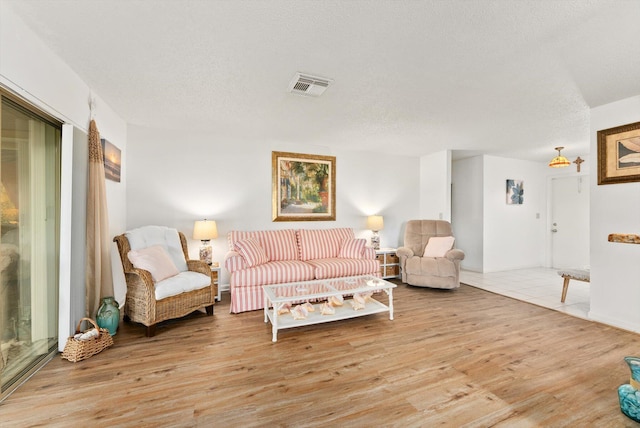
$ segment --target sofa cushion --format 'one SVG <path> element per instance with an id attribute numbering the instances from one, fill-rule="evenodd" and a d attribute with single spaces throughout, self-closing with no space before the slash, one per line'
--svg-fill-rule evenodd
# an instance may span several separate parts
<path id="1" fill-rule="evenodd" d="M 440 258 L 420 257 L 414 256 L 407 259 L 404 269 L 404 272 L 408 275 L 433 276 L 436 277 L 456 277 L 457 273 L 457 268 L 454 262 L 446 258 Z"/>
<path id="2" fill-rule="evenodd" d="M 230 279 L 230 286 L 235 287 L 258 286 L 281 283 L 303 281 L 314 279 L 314 267 L 307 263 L 293 260 L 287 261 L 271 261 L 267 263 L 234 272 Z"/>
<path id="3" fill-rule="evenodd" d="M 311 230 L 303 229 L 297 231 L 298 241 L 300 253 L 300 260 L 304 261 L 309 260 L 329 258 L 334 258 L 338 256 L 341 242 L 346 239 L 354 239 L 354 234 L 352 229 L 348 228 L 336 228 L 332 229 Z"/>
<path id="4" fill-rule="evenodd" d="M 129 243 L 131 250 L 137 250 L 155 245 L 159 245 L 163 246 L 171 258 L 177 269 L 181 272 L 188 270 L 186 261 L 180 238 L 176 229 L 163 226 L 152 226 L 141 227 L 124 233 Z"/>
<path id="5" fill-rule="evenodd" d="M 155 283 L 155 296 L 156 300 L 160 300 L 183 293 L 200 289 L 210 286 L 211 282 L 211 276 L 196 272 L 189 271 L 185 271 L 159 282 Z"/>
<path id="6" fill-rule="evenodd" d="M 361 259 L 366 243 L 366 239 L 346 239 L 342 241 L 338 257 L 340 258 Z"/>
<path id="7" fill-rule="evenodd" d="M 177 275 L 179 272 L 169 255 L 162 245 L 153 245 L 147 248 L 142 248 L 138 250 L 132 250 L 126 255 L 135 268 L 149 271 L 155 283 L 159 282 L 167 278 Z"/>
<path id="8" fill-rule="evenodd" d="M 243 240 L 237 241 L 235 244 L 236 250 L 243 258 L 248 267 L 251 267 L 263 264 L 268 262 L 268 258 L 264 250 L 256 239 L 252 238 L 248 238 Z"/>
<path id="9" fill-rule="evenodd" d="M 283 230 L 261 231 L 230 231 L 227 236 L 230 251 L 235 251 L 235 242 L 249 238 L 257 239 L 270 261 L 295 260 L 299 260 L 299 253 L 297 243 L 296 232 L 292 229 L 287 229 Z"/>
<path id="10" fill-rule="evenodd" d="M 355 259 L 333 258 L 324 259 L 310 260 L 306 262 L 315 268 L 315 279 L 321 279 L 343 277 L 369 274 L 378 276 L 380 267 L 379 262 L 374 259 Z"/>
<path id="11" fill-rule="evenodd" d="M 260 243 L 264 249 L 270 261 L 298 260 L 298 253 L 297 240 L 295 230 L 291 229 L 282 230 L 260 231 L 256 232 Z"/>
<path id="12" fill-rule="evenodd" d="M 444 257 L 447 252 L 452 249 L 455 241 L 455 238 L 451 236 L 445 237 L 430 237 L 425 247 L 423 257 Z"/>

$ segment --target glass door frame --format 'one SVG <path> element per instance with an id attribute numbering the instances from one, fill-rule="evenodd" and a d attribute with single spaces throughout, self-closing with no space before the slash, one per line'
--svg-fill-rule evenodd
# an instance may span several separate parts
<path id="1" fill-rule="evenodd" d="M 46 171 L 52 166 L 56 182 L 53 185 L 55 190 L 53 198 L 55 212 L 51 213 L 48 207 L 45 221 L 55 221 L 52 232 L 53 246 L 56 253 L 53 260 L 48 262 L 56 274 L 52 292 L 55 297 L 54 302 L 50 309 L 55 311 L 49 319 L 48 323 L 54 318 L 56 325 L 48 327 L 49 334 L 54 333 L 54 335 L 42 354 L 38 353 L 24 368 L 17 379 L 12 377 L 11 383 L 4 385 L 0 393 L 0 402 L 9 396 L 15 389 L 52 358 L 56 354 L 59 347 L 61 327 L 60 322 L 60 311 L 59 311 L 62 270 L 60 255 L 60 250 L 63 239 L 61 235 L 61 228 L 63 209 L 61 178 L 63 169 L 62 164 L 62 122 L 4 88 L 0 84 L 0 99 L 6 99 L 12 107 L 18 111 L 22 110 L 28 116 L 33 116 L 37 119 L 36 123 L 42 123 L 48 125 L 47 129 L 54 130 L 55 145 L 53 156 L 54 165 L 51 165 L 44 157 Z M 51 142 L 45 140 L 42 144 L 49 150 Z M 0 111 L 4 110 L 5 103 L 3 102 Z M 33 294 L 29 304 L 33 305 Z M 33 173 L 29 172 L 30 181 Z M 33 281 L 32 274 L 28 280 Z"/>

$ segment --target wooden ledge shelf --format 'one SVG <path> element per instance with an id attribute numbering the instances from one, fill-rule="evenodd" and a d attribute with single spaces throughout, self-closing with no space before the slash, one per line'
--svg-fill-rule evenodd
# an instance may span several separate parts
<path id="1" fill-rule="evenodd" d="M 632 234 L 609 234 L 608 237 L 608 241 L 611 242 L 621 243 L 634 244 L 640 244 L 640 235 Z"/>

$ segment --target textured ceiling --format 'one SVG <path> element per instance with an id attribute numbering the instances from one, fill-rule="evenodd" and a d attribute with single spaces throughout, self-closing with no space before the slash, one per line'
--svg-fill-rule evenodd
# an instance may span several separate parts
<path id="1" fill-rule="evenodd" d="M 300 1 L 56 0 L 3 0 L 106 102 L 130 124 L 155 128 L 209 130 L 238 143 L 288 142 L 419 156 L 445 149 L 459 150 L 543 161 L 550 158 L 556 145 L 566 146 L 566 156 L 587 155 L 589 148 L 589 108 L 640 94 L 640 0 L 413 1 Z M 285 92 L 296 70 L 335 80 L 321 98 L 312 98 Z"/>

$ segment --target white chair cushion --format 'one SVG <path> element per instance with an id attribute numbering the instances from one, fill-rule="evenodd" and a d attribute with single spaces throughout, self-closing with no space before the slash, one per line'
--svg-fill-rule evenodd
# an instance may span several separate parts
<path id="1" fill-rule="evenodd" d="M 164 247 L 174 263 L 177 269 L 181 272 L 187 271 L 187 265 L 182 248 L 179 236 L 176 229 L 163 226 L 145 226 L 125 232 L 125 234 L 129 242 L 131 250 L 137 250 L 155 245 L 160 245 Z"/>
<path id="2" fill-rule="evenodd" d="M 200 289 L 209 286 L 211 283 L 211 276 L 195 272 L 189 271 L 185 271 L 159 282 L 155 283 L 155 294 L 156 300 L 161 300 L 165 298 L 177 295 L 182 293 Z"/>
<path id="3" fill-rule="evenodd" d="M 452 249 L 454 244 L 455 238 L 451 236 L 445 237 L 430 237 L 425 248 L 424 252 L 423 257 L 444 257 L 447 252 Z"/>

